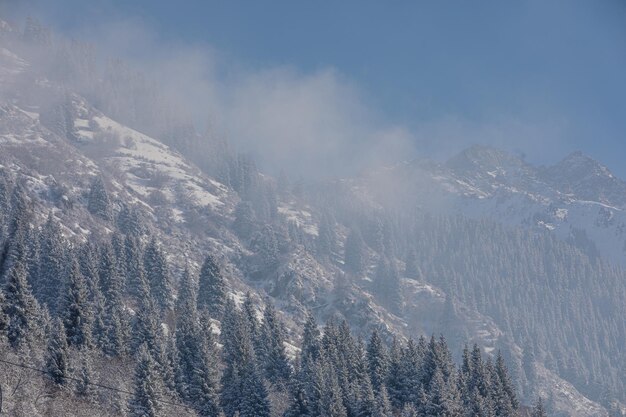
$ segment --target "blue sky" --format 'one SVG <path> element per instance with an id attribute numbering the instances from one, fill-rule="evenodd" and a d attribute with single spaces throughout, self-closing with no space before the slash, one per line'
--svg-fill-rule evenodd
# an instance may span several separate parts
<path id="1" fill-rule="evenodd" d="M 626 2 L 618 0 L 491 1 L 411 1 L 401 2 L 345 1 L 311 2 L 289 1 L 194 1 L 117 0 L 99 1 L 58 0 L 51 2 L 33 0 L 22 4 L 21 13 L 38 14 L 58 29 L 71 36 L 99 37 L 103 32 L 92 29 L 123 20 L 126 26 L 136 23 L 150 32 L 151 42 L 207 48 L 213 57 L 219 56 L 220 65 L 209 65 L 222 79 L 242 73 L 255 76 L 278 68 L 290 73 L 286 89 L 308 82 L 314 90 L 318 74 L 331 79 L 330 87 L 351 96 L 348 105 L 333 95 L 333 105 L 343 108 L 358 100 L 358 110 L 348 112 L 346 124 L 355 124 L 363 117 L 379 131 L 400 131 L 414 144 L 417 155 L 443 157 L 473 143 L 492 144 L 524 153 L 535 163 L 550 163 L 578 148 L 602 161 L 625 178 L 626 168 L 621 160 L 626 154 Z M 126 48 L 126 55 L 141 54 Z M 349 132 L 356 137 L 364 132 Z"/>

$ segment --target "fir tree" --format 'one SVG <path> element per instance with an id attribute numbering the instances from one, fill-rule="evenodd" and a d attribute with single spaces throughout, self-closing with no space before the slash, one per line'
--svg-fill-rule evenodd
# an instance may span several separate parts
<path id="1" fill-rule="evenodd" d="M 367 360 L 369 367 L 369 374 L 374 391 L 379 391 L 384 384 L 388 374 L 388 367 L 389 367 L 386 349 L 380 336 L 376 328 L 371 335 L 367 349 Z"/>
<path id="2" fill-rule="evenodd" d="M 65 334 L 65 329 L 61 320 L 57 318 L 53 322 L 48 341 L 46 353 L 45 366 L 47 376 L 57 385 L 65 385 L 68 383 L 69 369 L 69 350 Z"/>
<path id="3" fill-rule="evenodd" d="M 387 391 L 383 384 L 380 389 L 377 393 L 377 410 L 376 417 L 393 417 L 393 412 L 390 400 L 389 399 Z"/>
<path id="4" fill-rule="evenodd" d="M 38 300 L 41 305 L 46 305 L 51 314 L 56 314 L 58 301 L 60 297 L 60 289 L 64 288 L 65 284 L 63 279 L 66 275 L 64 266 L 65 254 L 60 231 L 60 226 L 50 213 L 41 233 L 39 246 L 40 256 L 38 267 L 38 278 L 36 282 L 36 289 L 35 294 Z"/>
<path id="5" fill-rule="evenodd" d="M 156 365 L 148 350 L 147 346 L 143 345 L 139 348 L 135 370 L 133 396 L 129 399 L 128 406 L 129 417 L 157 417 L 162 415 L 159 403 L 159 388 L 157 370 Z"/>
<path id="6" fill-rule="evenodd" d="M 139 307 L 135 317 L 132 336 L 133 346 L 137 348 L 145 344 L 152 358 L 160 365 L 164 365 L 164 360 L 163 337 L 158 312 L 148 286 L 145 282 L 141 291 L 142 295 L 139 299 Z"/>
<path id="7" fill-rule="evenodd" d="M 223 313 L 226 300 L 226 286 L 224 278 L 218 264 L 212 256 L 208 255 L 203 264 L 200 272 L 198 294 L 198 309 L 206 308 L 210 315 L 218 320 Z"/>
<path id="8" fill-rule="evenodd" d="M 166 259 L 164 254 L 157 243 L 153 238 L 145 250 L 144 264 L 146 276 L 151 288 L 151 292 L 158 307 L 163 311 L 173 307 L 173 289 L 170 275 Z"/>
<path id="9" fill-rule="evenodd" d="M 8 341 L 13 348 L 19 348 L 35 337 L 40 329 L 38 328 L 39 308 L 38 304 L 32 294 L 26 278 L 26 272 L 21 262 L 15 262 L 8 275 L 4 290 L 5 298 L 5 302 L 3 306 L 4 314 L 8 317 L 7 334 Z"/>
<path id="10" fill-rule="evenodd" d="M 126 265 L 125 268 L 127 276 L 126 277 L 126 282 L 127 288 L 130 294 L 137 298 L 141 297 L 142 290 L 143 286 L 147 284 L 147 279 L 143 261 L 144 257 L 143 250 L 140 239 L 133 235 L 131 234 L 125 236 L 124 247 Z"/>
<path id="11" fill-rule="evenodd" d="M 4 336 L 6 336 L 7 329 L 9 324 L 9 318 L 5 312 L 6 299 L 4 293 L 2 289 L 0 289 L 0 340 L 4 340 Z"/>
<path id="12" fill-rule="evenodd" d="M 302 345 L 301 350 L 301 367 L 306 368 L 309 363 L 314 362 L 319 358 L 320 352 L 320 333 L 319 328 L 311 311 L 307 311 L 305 324 L 304 324 Z"/>
<path id="13" fill-rule="evenodd" d="M 79 360 L 79 363 L 75 374 L 73 377 L 78 381 L 75 381 L 75 390 L 76 394 L 80 397 L 89 399 L 95 396 L 96 391 L 93 385 L 93 373 L 90 362 L 89 358 L 84 354 L 82 354 Z"/>
<path id="14" fill-rule="evenodd" d="M 87 287 L 77 262 L 73 259 L 69 269 L 66 287 L 61 304 L 61 312 L 67 338 L 68 345 L 80 348 L 85 347 L 91 347 L 92 343 L 92 336 L 93 318 L 89 301 Z"/>
<path id="15" fill-rule="evenodd" d="M 108 221 L 112 219 L 112 212 L 111 203 L 103 181 L 101 177 L 97 176 L 92 182 L 88 198 L 87 210 L 94 215 Z"/>
<path id="16" fill-rule="evenodd" d="M 504 363 L 504 360 L 500 351 L 498 351 L 495 368 L 493 368 L 494 374 L 491 378 L 492 383 L 491 394 L 494 398 L 495 406 L 495 415 L 499 417 L 512 415 L 518 407 L 518 403 L 514 388 L 509 376 L 508 371 Z"/>
<path id="17" fill-rule="evenodd" d="M 254 363 L 249 360 L 242 368 L 242 374 L 241 381 L 242 387 L 241 396 L 241 400 L 239 408 L 239 417 L 270 417 L 271 413 L 267 390 L 260 375 L 259 374 Z"/>
<path id="18" fill-rule="evenodd" d="M 275 308 L 271 303 L 267 303 L 263 315 L 263 323 L 261 329 L 261 335 L 263 343 L 263 351 L 262 362 L 264 365 L 265 376 L 267 380 L 278 386 L 288 383 L 291 373 L 291 367 L 288 360 L 284 345 L 285 333 L 284 327 L 277 315 Z"/>
<path id="19" fill-rule="evenodd" d="M 124 204 L 121 209 L 118 215 L 117 219 L 117 223 L 118 229 L 124 233 L 128 237 L 133 237 L 135 238 L 139 237 L 143 234 L 144 228 L 141 217 L 137 208 L 133 206 L 131 206 Z"/>

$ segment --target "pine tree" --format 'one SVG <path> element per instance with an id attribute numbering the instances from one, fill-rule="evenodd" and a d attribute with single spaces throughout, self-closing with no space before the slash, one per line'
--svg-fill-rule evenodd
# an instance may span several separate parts
<path id="1" fill-rule="evenodd" d="M 47 345 L 45 367 L 47 376 L 57 385 L 65 385 L 68 383 L 69 369 L 69 350 L 65 334 L 65 329 L 61 320 L 57 318 L 53 321 Z"/>
<path id="2" fill-rule="evenodd" d="M 513 415 L 514 411 L 518 409 L 518 403 L 514 388 L 511 381 L 501 353 L 502 352 L 498 351 L 495 367 L 493 369 L 494 373 L 491 378 L 492 383 L 491 394 L 494 399 L 495 407 L 495 415 L 499 417 Z"/>
<path id="3" fill-rule="evenodd" d="M 82 354 L 79 360 L 79 363 L 75 374 L 73 377 L 78 380 L 75 383 L 75 390 L 76 394 L 80 397 L 89 399 L 95 396 L 96 391 L 93 385 L 93 373 L 90 362 L 90 358 L 86 355 Z"/>
<path id="4" fill-rule="evenodd" d="M 159 388 L 157 370 L 156 365 L 148 350 L 147 346 L 143 345 L 139 348 L 135 370 L 133 396 L 129 399 L 128 406 L 129 417 L 157 417 L 162 415 L 159 403 Z"/>
<path id="5" fill-rule="evenodd" d="M 284 347 L 285 330 L 277 315 L 275 308 L 271 303 L 267 303 L 263 315 L 263 323 L 261 328 L 261 332 L 263 344 L 263 351 L 262 361 L 264 365 L 265 376 L 267 380 L 278 386 L 284 385 L 288 382 L 291 375 L 291 367 Z"/>
<path id="6" fill-rule="evenodd" d="M 254 362 L 248 361 L 242 368 L 241 385 L 242 383 L 241 400 L 239 408 L 239 417 L 270 417 L 271 413 L 267 390 L 260 375 L 257 370 Z"/>
<path id="7" fill-rule="evenodd" d="M 402 409 L 406 401 L 404 393 L 404 386 L 402 352 L 401 345 L 398 340 L 394 336 L 389 352 L 389 362 L 388 373 L 386 381 L 386 385 L 392 406 L 396 409 Z"/>
<path id="8" fill-rule="evenodd" d="M 388 363 L 387 353 L 382 340 L 376 328 L 371 335 L 367 349 L 367 360 L 369 367 L 369 374 L 374 391 L 379 391 L 385 383 L 388 373 L 389 364 Z"/>
<path id="9" fill-rule="evenodd" d="M 8 341 L 13 348 L 17 348 L 21 347 L 37 336 L 39 330 L 38 325 L 40 307 L 32 294 L 26 278 L 26 272 L 22 263 L 18 261 L 14 263 L 8 275 L 4 291 L 5 297 L 5 303 L 3 306 L 4 314 L 8 317 L 7 334 Z"/>
<path id="10" fill-rule="evenodd" d="M 104 244 L 101 249 L 98 276 L 102 288 L 103 300 L 95 300 L 98 310 L 94 330 L 105 353 L 111 356 L 117 356 L 124 355 L 128 348 L 127 344 L 129 339 L 130 328 L 127 315 L 124 309 L 122 298 L 122 282 L 117 270 L 115 256 L 110 244 Z M 101 317 L 103 328 L 99 328 L 98 316 Z"/>
<path id="11" fill-rule="evenodd" d="M 377 410 L 376 417 L 393 417 L 393 412 L 390 400 L 389 399 L 387 391 L 383 384 L 380 389 L 377 393 Z"/>
<path id="12" fill-rule="evenodd" d="M 201 313 L 201 325 L 199 331 L 196 335 L 197 341 L 197 354 L 196 365 L 190 381 L 188 393 L 188 399 L 200 417 L 218 417 L 220 413 L 218 390 L 218 376 L 217 349 L 211 326 L 209 317 L 205 313 Z"/>
<path id="13" fill-rule="evenodd" d="M 142 224 L 142 220 L 138 210 L 136 207 L 124 204 L 121 209 L 118 215 L 117 219 L 117 223 L 118 229 L 124 233 L 127 237 L 131 237 L 138 238 L 143 234 L 144 230 L 144 225 Z"/>
<path id="14" fill-rule="evenodd" d="M 158 312 L 148 286 L 145 282 L 141 291 L 142 295 L 139 300 L 139 307 L 135 317 L 132 336 L 133 348 L 137 348 L 145 344 L 152 358 L 160 365 L 159 368 L 164 364 L 164 357 L 163 336 Z"/>
<path id="15" fill-rule="evenodd" d="M 222 388 L 221 401 L 223 410 L 227 417 L 233 417 L 238 411 L 241 417 L 255 415 L 264 416 L 270 414 L 268 396 L 260 374 L 247 321 L 236 307 L 233 302 L 229 300 L 226 305 L 225 312 L 222 322 L 222 331 L 221 335 L 225 368 L 222 377 Z"/>
<path id="16" fill-rule="evenodd" d="M 197 290 L 196 285 L 190 272 L 187 265 L 186 266 L 181 277 L 180 282 L 177 300 L 176 310 L 180 313 L 185 309 L 188 302 L 192 303 L 194 307 L 197 305 Z"/>
<path id="17" fill-rule="evenodd" d="M 6 276 L 11 269 L 14 263 L 21 262 L 26 269 L 30 260 L 28 257 L 28 243 L 30 231 L 29 223 L 32 217 L 32 205 L 27 199 L 23 187 L 18 183 L 13 189 L 11 200 L 11 208 L 10 219 L 7 232 L 7 238 L 4 243 L 0 255 L 0 274 L 3 278 L 3 282 L 6 282 Z"/>
<path id="18" fill-rule="evenodd" d="M 108 221 L 112 219 L 112 209 L 110 200 L 103 181 L 101 177 L 97 176 L 92 182 L 88 199 L 87 209 L 94 215 Z"/>
<path id="19" fill-rule="evenodd" d="M 361 384 L 358 403 L 357 417 L 375 417 L 378 411 L 378 405 L 371 383 L 367 377 L 366 380 Z"/>
<path id="20" fill-rule="evenodd" d="M 423 416 L 441 417 L 462 417 L 462 408 L 460 403 L 460 399 L 456 390 L 456 381 L 452 381 L 448 385 L 444 380 L 444 375 L 438 367 L 432 377 L 426 398 L 420 401 Z"/>
<path id="21" fill-rule="evenodd" d="M 5 312 L 6 299 L 4 293 L 2 289 L 0 289 L 0 341 L 4 340 L 4 336 L 6 336 L 7 329 L 9 324 L 9 318 Z"/>
<path id="22" fill-rule="evenodd" d="M 126 279 L 126 285 L 129 293 L 133 296 L 138 299 L 141 297 L 142 287 L 148 282 L 147 279 L 144 266 L 144 254 L 140 239 L 131 234 L 127 234 L 125 238 L 124 245 L 125 258 L 126 264 L 125 269 L 127 274 Z"/>
<path id="23" fill-rule="evenodd" d="M 401 414 L 400 412 L 400 417 L 418 417 L 418 412 L 414 405 L 410 403 L 407 403 L 402 409 Z"/>
<path id="24" fill-rule="evenodd" d="M 80 268 L 76 260 L 72 260 L 66 282 L 66 288 L 63 294 L 61 305 L 61 314 L 67 338 L 68 345 L 80 348 L 84 347 L 89 348 L 92 344 L 92 339 L 93 317 L 88 297 L 88 290 L 84 278 L 80 272 Z"/>
<path id="25" fill-rule="evenodd" d="M 308 364 L 317 360 L 320 354 L 320 333 L 319 328 L 311 311 L 307 311 L 305 324 L 304 324 L 302 345 L 301 350 L 301 367 L 306 368 Z"/>
<path id="26" fill-rule="evenodd" d="M 219 267 L 213 256 L 208 255 L 203 264 L 200 272 L 198 294 L 198 309 L 206 308 L 212 317 L 218 319 L 222 316 L 226 299 L 226 283 Z"/>
<path id="27" fill-rule="evenodd" d="M 39 247 L 40 255 L 38 267 L 38 274 L 35 295 L 41 305 L 46 305 L 51 314 L 56 314 L 58 301 L 60 297 L 60 289 L 65 286 L 64 279 L 66 275 L 64 265 L 65 257 L 65 253 L 61 238 L 60 226 L 50 213 L 41 233 Z"/>
<path id="28" fill-rule="evenodd" d="M 164 254 L 157 243 L 153 238 L 146 249 L 145 253 L 144 264 L 146 276 L 151 288 L 151 292 L 157 305 L 162 311 L 173 308 L 173 288 L 167 262 Z"/>
<path id="29" fill-rule="evenodd" d="M 252 340 L 257 360 L 261 363 L 265 362 L 264 356 L 266 352 L 264 348 L 265 341 L 262 334 L 262 328 L 257 317 L 257 311 L 255 307 L 256 303 L 252 297 L 252 293 L 248 292 L 244 300 L 242 307 L 242 313 L 244 318 L 247 322 L 246 324 L 250 330 L 250 336 Z"/>
<path id="30" fill-rule="evenodd" d="M 422 337 L 417 345 L 411 338 L 402 352 L 399 373 L 401 381 L 399 391 L 400 400 L 400 404 L 412 403 L 417 406 L 419 403 L 418 395 L 420 387 L 423 383 L 423 368 L 422 364 L 424 356 L 424 352 L 421 347 L 426 342 Z"/>
<path id="31" fill-rule="evenodd" d="M 266 272 L 272 270 L 278 265 L 279 259 L 279 249 L 277 235 L 274 229 L 269 225 L 265 225 L 260 231 L 256 232 L 251 240 L 251 247 L 257 254 L 259 260 L 260 272 Z"/>

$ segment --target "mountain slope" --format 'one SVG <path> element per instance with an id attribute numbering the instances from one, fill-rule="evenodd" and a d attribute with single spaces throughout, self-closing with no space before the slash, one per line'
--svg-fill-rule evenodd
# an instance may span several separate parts
<path id="1" fill-rule="evenodd" d="M 364 272 L 358 276 L 347 271 L 343 257 L 346 238 L 361 213 L 345 219 L 334 203 L 323 207 L 314 190 L 280 191 L 277 197 L 265 191 L 277 188 L 277 181 L 259 174 L 247 189 L 237 186 L 236 174 L 220 177 L 204 172 L 164 142 L 175 143 L 177 138 L 153 138 L 117 121 L 81 95 L 47 77 L 44 71 L 3 47 L 0 63 L 0 169 L 26 188 L 38 214 L 33 226 L 40 226 L 51 211 L 60 222 L 65 236 L 74 242 L 103 239 L 120 230 L 114 221 L 98 218 L 87 210 L 89 190 L 95 178 L 102 178 L 118 215 L 125 207 L 138 208 L 151 235 L 156 236 L 166 250 L 171 267 L 177 280 L 186 266 L 196 273 L 206 253 L 214 254 L 228 273 L 228 291 L 239 302 L 249 290 L 259 299 L 271 297 L 291 329 L 304 320 L 305 309 L 312 309 L 320 321 L 336 314 L 345 319 L 358 334 L 367 335 L 372 328 L 380 328 L 388 335 L 406 337 L 443 332 L 455 343 L 457 354 L 466 339 L 480 343 L 489 353 L 501 348 L 510 351 L 513 361 L 522 362 L 522 349 L 494 319 L 477 307 L 450 295 L 453 290 L 436 281 L 437 274 L 409 278 L 401 255 L 391 249 L 393 238 L 386 235 L 384 249 L 367 240 Z M 515 157 L 488 148 L 474 148 L 443 165 L 428 163 L 407 164 L 366 179 L 345 180 L 341 184 L 359 196 L 363 212 L 374 213 L 390 204 L 404 205 L 407 198 L 429 210 L 444 208 L 450 213 L 460 213 L 472 217 L 487 217 L 512 225 L 555 230 L 567 240 L 583 229 L 589 238 L 574 241 L 578 246 L 594 244 L 598 251 L 618 259 L 620 252 L 611 246 L 622 239 L 620 235 L 607 242 L 607 248 L 598 245 L 608 234 L 619 229 L 623 203 L 619 199 L 620 182 L 596 166 L 597 176 L 581 174 L 588 181 L 608 181 L 611 185 L 592 202 L 564 179 L 554 180 L 548 170 L 535 169 Z M 572 415 L 606 415 L 605 409 L 582 395 L 575 387 L 541 365 L 537 359 L 538 386 L 543 394 L 553 393 L 555 408 Z M 396 313 L 381 298 L 375 286 L 378 259 L 387 257 L 401 271 L 399 278 L 404 310 Z M 252 205 L 255 217 L 250 235 L 243 235 L 236 221 L 243 206 Z M 326 255 L 318 247 L 325 222 L 332 225 L 334 242 Z M 267 266 L 266 237 L 272 236 L 275 260 Z M 596 225 L 601 208 L 609 211 L 606 227 Z M 298 345 L 299 336 L 293 329 L 289 336 L 294 345 Z M 346 198 L 324 190 L 325 198 Z"/>

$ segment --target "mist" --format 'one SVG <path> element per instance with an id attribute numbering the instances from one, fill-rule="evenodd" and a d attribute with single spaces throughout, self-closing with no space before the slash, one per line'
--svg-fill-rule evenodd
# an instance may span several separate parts
<path id="1" fill-rule="evenodd" d="M 84 7 L 67 0 L 81 14 L 90 9 L 84 20 L 69 23 L 57 9 L 37 1 L 15 2 L 9 6 L 12 16 L 19 22 L 32 13 L 64 36 L 94 44 L 101 68 L 111 59 L 120 58 L 155 84 L 168 107 L 192 120 L 198 132 L 229 141 L 236 150 L 252 155 L 263 171 L 274 175 L 283 169 L 295 176 L 318 178 L 347 176 L 412 159 L 427 158 L 443 161 L 473 144 L 490 145 L 525 156 L 535 164 L 552 164 L 573 150 L 582 149 L 596 156 L 604 151 L 591 145 L 585 116 L 596 117 L 590 112 L 581 117 L 579 108 L 569 108 L 593 101 L 594 97 L 581 90 L 576 97 L 563 93 L 562 72 L 573 80 L 588 79 L 579 63 L 590 50 L 611 51 L 622 32 L 612 32 L 617 38 L 607 39 L 613 22 L 600 32 L 595 31 L 599 24 L 583 17 L 581 7 L 569 10 L 563 33 L 539 49 L 526 44 L 527 29 L 522 24 L 531 20 L 539 10 L 549 15 L 555 10 L 530 2 L 516 21 L 508 15 L 468 41 L 444 39 L 427 45 L 413 80 L 407 80 L 406 91 L 415 91 L 415 85 L 421 86 L 409 103 L 397 91 L 402 85 L 394 85 L 390 93 L 397 95 L 397 104 L 381 99 L 379 88 L 357 73 L 342 71 L 342 64 L 320 58 L 320 64 L 307 66 L 285 60 L 250 60 L 240 52 L 221 48 L 210 37 L 190 39 L 175 33 L 161 33 L 156 22 L 139 14 L 117 14 L 114 2 L 105 2 L 96 7 Z M 478 66 L 461 47 L 466 45 L 480 57 L 484 52 L 476 41 L 492 38 L 491 30 L 500 31 L 511 44 L 490 43 L 489 61 Z M 545 70 L 523 69 L 517 72 L 513 64 L 556 54 L 570 66 L 566 69 L 547 61 Z M 592 31 L 599 34 L 580 46 L 580 50 L 560 48 L 566 36 Z M 599 127 L 605 134 L 595 138 L 609 147 L 611 123 L 602 123 Z M 439 33 L 432 25 L 421 21 L 424 36 Z M 443 60 L 440 56 L 447 47 L 451 55 L 458 54 L 457 61 Z M 415 62 L 397 58 L 388 62 L 390 67 Z M 542 34 L 550 28 L 549 23 L 540 20 Z M 527 87 L 521 92 L 512 89 L 515 83 Z M 466 70 L 452 68 L 458 63 L 468 66 Z M 374 48 L 380 47 L 376 39 L 368 39 Z M 434 79 L 432 66 L 441 64 Z M 545 92 L 550 83 L 555 84 L 555 91 Z M 611 163 L 614 151 L 603 159 Z M 480 67 L 484 72 L 483 78 L 475 74 Z M 410 69 L 393 67 L 402 74 Z M 437 16 L 437 9 L 425 11 Z M 610 100 L 606 95 L 596 99 Z M 522 52 L 510 51 L 515 46 Z"/>

